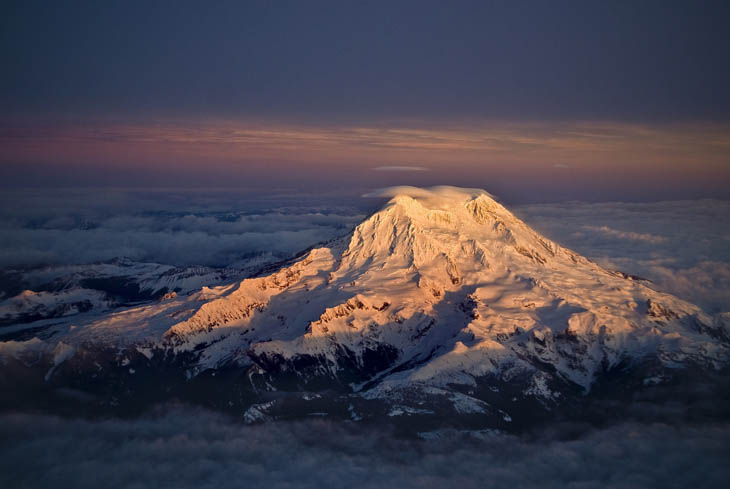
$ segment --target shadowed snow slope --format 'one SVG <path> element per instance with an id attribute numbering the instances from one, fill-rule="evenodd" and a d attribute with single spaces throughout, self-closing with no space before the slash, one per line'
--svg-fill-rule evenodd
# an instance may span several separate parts
<path id="1" fill-rule="evenodd" d="M 668 371 L 677 367 L 722 368 L 728 361 L 729 317 L 707 315 L 694 305 L 652 289 L 649 282 L 620 272 L 610 271 L 536 233 L 483 190 L 444 187 L 425 189 L 398 187 L 377 193 L 392 198 L 383 208 L 365 220 L 348 236 L 317 246 L 270 275 L 247 279 L 231 286 L 204 289 L 185 297 L 174 297 L 161 303 L 117 312 L 59 334 L 66 343 L 106 338 L 118 343 L 142 342 L 145 348 L 185 355 L 189 376 L 224 367 L 247 368 L 252 383 L 267 390 L 315 390 L 321 378 L 333 381 L 363 399 L 402 403 L 389 414 L 398 415 L 430 412 L 407 404 L 415 399 L 420 407 L 424 395 L 444 399 L 459 413 L 495 412 L 480 388 L 496 393 L 510 384 L 512 391 L 547 406 L 565 396 L 565 389 L 586 394 L 607 373 L 653 365 L 638 381 L 646 385 L 662 382 Z M 263 416 L 269 404 L 258 406 L 252 415 Z"/>

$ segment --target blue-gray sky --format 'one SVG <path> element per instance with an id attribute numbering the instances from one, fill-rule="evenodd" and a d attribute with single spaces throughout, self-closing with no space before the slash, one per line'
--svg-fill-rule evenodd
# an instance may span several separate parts
<path id="1" fill-rule="evenodd" d="M 0 186 L 47 185 L 291 186 L 319 191 L 371 188 L 396 184 L 481 186 L 512 200 L 730 198 L 730 3 L 701 1 L 536 1 L 228 2 L 142 1 L 70 2 L 5 1 L 0 8 Z"/>
<path id="2" fill-rule="evenodd" d="M 730 3 L 698 1 L 475 1 L 435 2 L 425 0 L 400 2 L 300 2 L 236 1 L 2 2 L 1 55 L 3 70 L 0 109 L 6 114 L 52 113 L 68 117 L 83 115 L 186 115 L 355 120 L 390 117 L 477 117 L 517 119 L 726 120 L 730 119 Z"/>

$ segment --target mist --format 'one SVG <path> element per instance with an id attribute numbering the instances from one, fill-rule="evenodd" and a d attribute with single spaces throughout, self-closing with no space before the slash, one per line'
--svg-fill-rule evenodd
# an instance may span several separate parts
<path id="1" fill-rule="evenodd" d="M 650 425 L 624 424 L 608 429 L 590 431 L 577 438 L 563 439 L 547 435 L 531 440 L 495 433 L 430 432 L 424 439 L 402 439 L 383 429 L 329 423 L 323 420 L 243 426 L 238 420 L 210 412 L 177 406 L 164 408 L 139 419 L 83 420 L 19 413 L 0 416 L 0 482 L 4 487 L 47 488 L 95 488 L 100 486 L 124 488 L 221 488 L 232 487 L 301 488 L 384 487 L 413 488 L 463 487 L 564 488 L 723 487 L 730 476 L 729 455 L 730 425 L 721 424 L 675 427 L 659 424 Z"/>

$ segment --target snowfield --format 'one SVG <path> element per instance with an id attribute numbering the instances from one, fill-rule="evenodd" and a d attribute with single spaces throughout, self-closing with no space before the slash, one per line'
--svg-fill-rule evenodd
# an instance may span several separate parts
<path id="1" fill-rule="evenodd" d="M 180 359 L 187 379 L 228 368 L 244 371 L 253 391 L 315 391 L 334 384 L 348 398 L 388 403 L 387 415 L 401 417 L 442 413 L 423 403 L 443 402 L 461 415 L 490 413 L 509 423 L 513 417 L 506 407 L 515 399 L 530 399 L 549 411 L 567 397 L 586 395 L 610 373 L 631 372 L 642 386 L 660 384 L 669 372 L 684 368 L 718 370 L 727 367 L 730 350 L 730 319 L 729 314 L 710 316 L 694 305 L 653 288 L 649 281 L 618 271 L 608 270 L 537 233 L 481 189 L 395 187 L 379 193 L 392 199 L 347 235 L 314 247 L 270 273 L 215 286 L 201 286 L 199 278 L 187 277 L 186 293 L 168 294 L 157 301 L 57 323 L 43 340 L 49 353 L 63 343 L 61 362 L 72 358 L 77 345 L 112 345 L 145 353 L 143 362 L 159 357 Z M 20 360 L 40 348 L 37 340 L 3 343 L 0 355 Z M 42 296 L 28 294 L 3 307 L 57 307 Z M 246 419 L 268 419 L 277 402 L 266 401 L 247 407 Z M 51 379 L 59 366 L 55 360 L 46 375 Z"/>

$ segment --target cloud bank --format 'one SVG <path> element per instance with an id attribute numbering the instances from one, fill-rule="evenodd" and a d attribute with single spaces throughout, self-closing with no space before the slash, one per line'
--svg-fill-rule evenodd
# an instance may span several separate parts
<path id="1" fill-rule="evenodd" d="M 4 487 L 45 488 L 49 487 L 98 488 L 100 480 L 108 488 L 225 488 L 229 487 L 266 488 L 428 488 L 459 487 L 464 489 L 490 487 L 529 488 L 648 488 L 723 487 L 730 476 L 728 464 L 730 429 L 726 424 L 676 428 L 665 425 L 628 424 L 588 433 L 576 439 L 564 440 L 547 437 L 531 441 L 503 435 L 485 435 L 482 440 L 450 434 L 426 441 L 403 440 L 381 431 L 317 421 L 246 426 L 218 414 L 192 409 L 168 409 L 164 413 L 133 420 L 114 419 L 95 421 L 26 414 L 0 415 L 0 484 Z"/>
<path id="2" fill-rule="evenodd" d="M 606 267 L 645 277 L 653 281 L 655 287 L 695 303 L 712 312 L 730 311 L 730 201 L 709 200 L 647 203 L 565 203 L 517 206 L 513 210 L 535 229 L 563 245 L 573 249 Z"/>
<path id="3" fill-rule="evenodd" d="M 7 194 L 0 215 L 0 267 L 87 263 L 120 257 L 176 265 L 229 266 L 251 254 L 267 253 L 282 257 L 288 256 L 316 243 L 344 234 L 364 217 L 355 209 L 330 202 L 326 205 L 310 200 L 289 198 L 282 196 L 267 200 L 257 196 L 220 195 L 215 192 L 187 196 L 163 191 L 143 193 L 97 191 L 86 193 L 17 193 L 12 197 Z"/>

